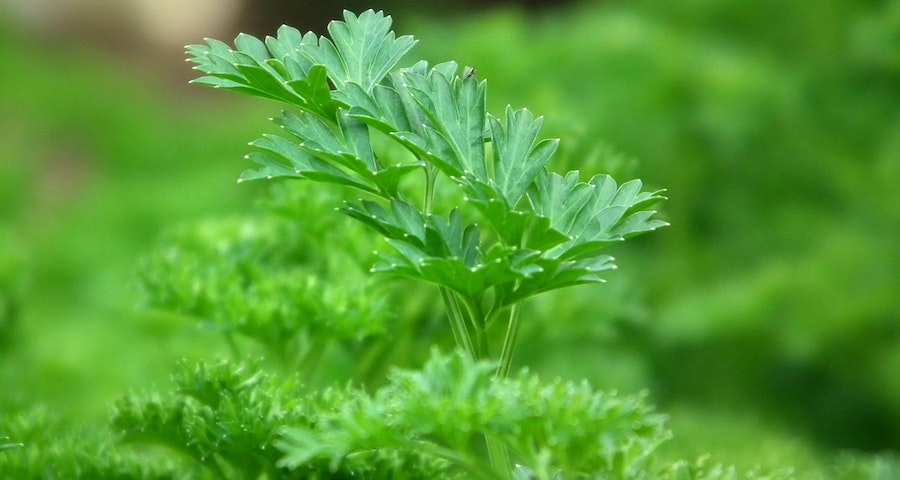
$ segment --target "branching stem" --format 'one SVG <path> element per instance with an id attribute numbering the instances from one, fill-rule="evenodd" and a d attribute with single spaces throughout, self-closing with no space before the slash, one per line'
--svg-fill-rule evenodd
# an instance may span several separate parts
<path id="1" fill-rule="evenodd" d="M 440 291 L 447 310 L 452 332 L 457 344 L 474 360 L 484 359 L 489 356 L 485 323 L 480 307 L 475 300 L 468 298 L 462 298 L 455 293 L 442 287 Z M 495 436 L 486 432 L 484 436 L 489 459 L 494 472 L 502 479 L 507 480 L 511 478 L 512 470 L 507 445 Z M 475 342 L 470 334 L 470 328 L 474 332 Z"/>
<path id="2" fill-rule="evenodd" d="M 482 359 L 490 358 L 487 340 L 485 320 L 483 316 L 482 310 L 477 300 L 469 298 L 463 298 L 462 302 L 470 324 L 474 332 L 475 338 L 475 346 L 477 350 L 477 358 Z"/>

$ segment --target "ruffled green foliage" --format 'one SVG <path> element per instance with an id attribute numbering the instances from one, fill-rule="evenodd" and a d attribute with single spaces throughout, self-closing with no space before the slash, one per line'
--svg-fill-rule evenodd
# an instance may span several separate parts
<path id="1" fill-rule="evenodd" d="M 886 453 L 886 454 L 867 456 L 848 454 L 843 454 L 838 460 L 834 470 L 833 478 L 836 480 L 887 480 L 900 478 L 900 456 L 893 454 Z"/>
<path id="2" fill-rule="evenodd" d="M 176 461 L 113 446 L 108 437 L 97 432 L 66 425 L 43 410 L 18 414 L 0 416 L 0 431 L 9 437 L 0 437 L 0 477 L 12 479 L 54 479 L 165 480 L 183 478 Z"/>
<path id="3" fill-rule="evenodd" d="M 663 469 L 656 478 L 660 480 L 753 480 L 788 480 L 795 477 L 790 471 L 785 471 L 769 473 L 765 473 L 755 470 L 748 472 L 741 472 L 733 467 L 709 463 L 708 458 L 702 458 L 694 462 L 676 462 Z"/>
<path id="4" fill-rule="evenodd" d="M 507 379 L 519 316 L 518 303 L 541 292 L 602 280 L 598 273 L 615 267 L 610 256 L 601 253 L 603 247 L 666 225 L 649 208 L 663 199 L 660 192 L 644 192 L 639 180 L 620 184 L 603 174 L 583 183 L 577 171 L 561 176 L 545 169 L 559 141 L 539 138 L 541 123 L 528 110 L 508 107 L 502 120 L 486 113 L 486 83 L 453 61 L 430 66 L 424 60 L 399 70 L 394 66 L 415 42 L 409 37 L 396 38 L 390 30 L 390 18 L 370 10 L 358 16 L 345 11 L 344 21 L 330 24 L 331 40 L 285 27 L 264 41 L 245 35 L 236 37 L 233 48 L 214 40 L 187 48 L 188 57 L 205 76 L 195 82 L 277 100 L 293 107 L 274 120 L 289 136 L 266 136 L 252 143 L 256 150 L 248 157 L 260 167 L 244 173 L 240 180 L 291 177 L 339 185 L 363 192 L 368 197 L 345 205 L 341 211 L 382 235 L 395 253 L 381 253 L 373 269 L 439 285 L 456 342 L 467 355 L 433 357 L 421 372 L 396 372 L 388 385 L 372 395 L 352 390 L 327 392 L 311 403 L 329 405 L 288 427 L 278 446 L 286 453 L 281 466 L 304 470 L 325 461 L 331 470 L 367 471 L 384 463 L 384 457 L 405 459 L 404 464 L 437 466 L 442 477 L 506 478 L 649 478 L 651 451 L 668 436 L 660 417 L 649 410 L 640 397 L 622 397 L 594 392 L 589 386 L 558 381 L 546 384 L 526 374 Z M 499 365 L 476 360 L 490 355 L 485 333 L 501 312 L 509 310 L 509 319 Z M 439 176 L 457 188 L 457 201 L 435 202 Z M 417 171 L 423 192 L 411 195 L 405 178 Z M 405 154 L 378 148 L 376 134 L 393 141 Z M 675 472 L 706 472 L 700 467 Z"/>
<path id="5" fill-rule="evenodd" d="M 392 321 L 387 305 L 388 291 L 362 277 L 354 258 L 345 251 L 321 255 L 322 239 L 310 238 L 314 234 L 306 230 L 312 222 L 299 222 L 290 217 L 262 212 L 258 216 L 205 222 L 173 230 L 161 240 L 159 248 L 141 263 L 139 274 L 147 305 L 152 308 L 186 315 L 229 337 L 249 338 L 264 346 L 288 364 L 312 366 L 331 341 L 353 348 L 385 333 Z M 337 284 L 332 279 L 339 274 L 345 281 Z"/>
<path id="6" fill-rule="evenodd" d="M 286 424 L 293 427 L 323 425 L 332 421 L 332 415 L 340 415 L 366 396 L 365 392 L 349 389 L 330 389 L 321 394 L 306 394 L 295 381 L 266 375 L 257 364 L 238 364 L 220 362 L 213 365 L 182 365 L 175 377 L 176 393 L 165 397 L 154 395 L 130 395 L 117 402 L 113 428 L 129 443 L 161 446 L 189 461 L 182 471 L 191 472 L 190 478 L 198 477 L 255 479 L 326 478 L 455 478 L 438 476 L 446 472 L 446 462 L 421 456 L 414 450 L 376 450 L 369 452 L 364 461 L 339 465 L 326 458 L 314 459 L 302 463 L 280 461 L 285 454 L 274 446 L 283 442 L 281 432 Z M 352 421 L 348 414 L 342 417 Z"/>
<path id="7" fill-rule="evenodd" d="M 388 248 L 373 269 L 440 284 L 452 316 L 462 316 L 471 333 L 497 319 L 500 311 L 543 291 L 597 280 L 614 264 L 601 248 L 655 226 L 649 209 L 660 194 L 595 173 L 591 157 L 571 148 L 571 137 L 612 138 L 651 163 L 647 175 L 678 186 L 680 202 L 666 215 L 678 220 L 682 250 L 641 256 L 628 291 L 645 289 L 664 306 L 661 315 L 585 289 L 538 304 L 550 321 L 529 332 L 540 344 L 528 362 L 555 350 L 536 370 L 566 370 L 566 377 L 628 371 L 624 388 L 654 384 L 654 393 L 692 392 L 700 410 L 734 383 L 745 387 L 724 399 L 736 416 L 753 410 L 752 384 L 718 356 L 693 356 L 711 346 L 743 370 L 767 359 L 766 343 L 825 357 L 848 378 L 880 386 L 811 393 L 819 404 L 874 392 L 896 404 L 892 329 L 870 328 L 891 323 L 892 282 L 869 281 L 890 275 L 895 244 L 871 235 L 899 222 L 883 191 L 892 191 L 899 135 L 888 127 L 895 113 L 878 89 L 895 90 L 897 6 L 884 6 L 884 15 L 836 15 L 830 2 L 768 2 L 742 7 L 716 2 L 603 2 L 603 12 L 579 9 L 558 17 L 502 15 L 432 26 L 426 33 L 449 32 L 450 41 L 432 42 L 447 55 L 462 51 L 497 88 L 508 78 L 545 112 L 563 109 L 552 121 L 573 121 L 562 144 L 540 136 L 542 121 L 524 109 L 507 108 L 503 115 L 470 115 L 485 105 L 485 84 L 455 63 L 394 68 L 413 40 L 391 35 L 389 18 L 368 12 L 331 24 L 330 39 L 285 29 L 263 42 L 242 34 L 232 47 L 212 40 L 196 52 L 215 51 L 205 68 L 222 70 L 199 82 L 289 103 L 289 109 L 275 121 L 288 133 L 254 141 L 254 169 L 241 178 L 299 177 L 355 189 L 365 198 L 344 206 L 344 213 L 387 238 Z M 641 396 L 607 394 L 579 382 L 541 381 L 526 373 L 493 380 L 495 364 L 435 354 L 422 370 L 396 370 L 382 389 L 380 375 L 355 375 L 373 360 L 416 362 L 410 336 L 431 343 L 437 330 L 428 322 L 399 324 L 384 318 L 384 276 L 375 284 L 358 275 L 359 249 L 343 241 L 357 236 L 317 208 L 340 200 L 305 194 L 275 208 L 290 217 L 259 216 L 211 221 L 172 230 L 140 270 L 150 306 L 183 315 L 283 362 L 182 364 L 173 393 L 128 395 L 118 402 L 111 435 L 16 412 L 19 405 L 40 398 L 16 379 L 47 377 L 67 401 L 72 393 L 58 368 L 71 367 L 70 352 L 51 346 L 54 370 L 37 368 L 14 349 L 0 349 L 14 375 L 1 396 L 0 426 L 0 478 L 499 478 L 713 480 L 792 478 L 697 461 L 668 463 L 688 442 L 729 451 L 702 427 L 685 442 L 683 417 L 670 452 L 654 448 L 669 435 Z M 78 88 L 65 50 L 11 63 L 16 84 L 55 93 L 45 108 L 57 128 L 103 148 L 110 159 L 169 159 L 156 180 L 139 175 L 123 190 L 165 190 L 173 208 L 207 203 L 186 201 L 174 184 L 197 193 L 219 164 L 159 145 L 161 136 L 214 145 L 216 163 L 243 122 L 206 122 L 231 128 L 208 132 L 195 125 L 153 130 L 152 106 L 126 101 L 133 87 L 99 89 L 126 102 L 96 102 Z M 101 344 L 76 302 L 122 295 L 97 295 L 97 277 L 111 277 L 109 249 L 75 267 L 54 249 L 44 262 L 61 264 L 58 283 L 40 289 L 78 291 L 61 309 L 83 334 L 67 343 Z M 791 74 L 798 58 L 765 59 L 713 34 L 693 17 L 699 11 L 725 32 L 758 21 L 764 45 L 805 56 L 804 29 L 821 43 L 806 81 Z M 838 459 L 836 470 L 809 479 L 881 480 L 898 477 L 896 457 L 859 454 Z M 777 449 L 765 428 L 724 421 L 729 439 L 743 438 L 742 465 L 769 462 L 765 452 Z M 796 203 L 779 196 L 778 188 L 826 193 L 827 217 L 841 219 L 841 236 L 817 227 L 821 219 L 797 213 Z M 785 213 L 795 215 L 827 245 L 795 265 L 784 247 L 799 239 L 785 234 Z M 858 156 L 848 139 L 879 152 L 880 181 L 873 182 L 843 156 Z M 156 347 L 120 321 L 121 339 L 123 364 Z M 30 311 L 21 324 L 49 339 L 62 323 L 45 308 Z M 310 394 L 314 363 L 341 366 L 340 375 L 317 375 L 350 386 Z M 852 203 L 830 191 L 837 177 L 866 185 L 865 201 Z M 21 139 L 9 128 L 17 157 L 31 158 L 31 144 L 55 145 L 57 135 Z M 141 196 L 138 220 L 145 234 L 166 208 Z M 746 335 L 752 314 L 778 325 L 778 336 Z M 590 171 L 589 180 L 547 171 L 551 158 Z M 821 105 L 819 131 L 792 110 L 804 102 Z M 849 49 L 840 48 L 829 15 L 852 24 Z M 711 285 L 690 286 L 691 270 L 704 271 L 725 264 L 726 278 L 703 276 Z M 751 247 L 753 237 L 765 237 L 764 248 L 785 256 L 773 267 Z M 863 98 L 849 109 L 828 100 L 849 86 Z M 649 340 L 634 330 L 646 315 L 664 320 Z M 20 272 L 0 253 L 0 280 L 10 271 L 16 305 Z M 429 303 L 432 297 L 410 289 L 399 309 Z M 804 296 L 822 312 L 797 328 Z M 761 269 L 748 280 L 731 268 L 742 259 Z M 614 339 L 598 347 L 596 317 L 613 318 L 600 327 Z M 624 337 L 630 362 L 606 354 Z M 511 460 L 506 471 L 492 464 L 499 444 Z M 33 110 L 17 100 L 29 88 L 14 88 L 13 114 Z M 91 221 L 83 242 L 96 252 L 97 223 Z M 705 140 L 726 154 L 716 162 L 704 157 Z M 830 148 L 804 155 L 806 136 Z M 859 353 L 843 343 L 878 338 Z M 715 249 L 716 232 L 729 232 L 725 251 Z M 119 197 L 98 196 L 92 207 L 118 204 Z M 862 75 L 844 67 L 870 58 Z M 48 58 L 45 69 L 29 70 L 32 58 Z M 102 135 L 92 136 L 80 123 L 102 125 Z M 53 246 L 72 243 L 50 228 Z M 804 453 L 829 454 L 803 440 Z M 117 213 L 114 232 L 131 232 Z M 828 162 L 829 151 L 841 159 L 840 169 Z M 63 65 L 67 82 L 52 84 Z M 783 385 L 799 385 L 790 369 Z M 880 425 L 893 421 L 873 410 Z M 747 222 L 765 216 L 764 227 Z M 670 262 L 693 267 L 674 271 Z"/>
<path id="8" fill-rule="evenodd" d="M 295 422 L 305 417 L 301 391 L 296 383 L 273 380 L 262 373 L 256 365 L 236 365 L 226 362 L 210 365 L 182 365 L 174 377 L 176 394 L 166 397 L 152 395 L 145 397 L 130 395 L 117 401 L 112 428 L 128 442 L 145 443 L 163 446 L 190 460 L 193 466 L 202 468 L 216 478 L 305 478 L 286 474 L 275 466 L 281 454 L 271 446 L 282 424 Z"/>
<path id="9" fill-rule="evenodd" d="M 388 385 L 370 396 L 360 392 L 352 393 L 333 411 L 323 411 L 317 421 L 308 426 L 288 428 L 278 446 L 287 453 L 282 464 L 295 468 L 316 460 L 326 460 L 335 468 L 345 465 L 365 465 L 373 457 L 392 452 L 445 462 L 448 474 L 470 478 L 501 478 L 478 452 L 482 438 L 489 436 L 505 444 L 520 471 L 528 470 L 534 478 L 638 478 L 649 470 L 649 456 L 658 444 L 668 438 L 662 416 L 654 413 L 641 396 L 624 396 L 594 391 L 588 384 L 558 381 L 544 382 L 526 372 L 505 380 L 494 379 L 495 366 L 489 363 L 476 363 L 462 354 L 443 356 L 434 354 L 421 371 L 394 371 Z"/>

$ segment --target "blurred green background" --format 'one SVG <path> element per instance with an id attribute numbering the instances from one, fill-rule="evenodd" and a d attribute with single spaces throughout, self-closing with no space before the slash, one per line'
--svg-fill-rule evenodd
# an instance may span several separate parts
<path id="1" fill-rule="evenodd" d="M 490 111 L 499 113 L 507 103 L 545 115 L 545 134 L 562 138 L 561 151 L 550 168 L 641 178 L 651 188 L 667 188 L 670 199 L 661 213 L 673 226 L 615 249 L 620 267 L 603 287 L 583 287 L 531 301 L 517 361 L 547 376 L 586 377 L 600 387 L 649 392 L 676 434 L 666 453 L 683 458 L 710 452 L 715 460 L 745 466 L 820 468 L 838 451 L 900 451 L 900 131 L 900 2 L 823 0 L 742 2 L 722 0 L 611 0 L 538 6 L 383 2 L 398 31 L 421 39 L 413 54 L 431 61 L 458 60 L 488 80 Z M 39 407 L 77 424 L 104 424 L 110 402 L 125 391 L 168 388 L 167 377 L 180 358 L 208 358 L 226 352 L 222 340 L 176 318 L 141 309 L 134 268 L 169 226 L 252 211 L 267 184 L 235 185 L 249 141 L 272 128 L 266 121 L 280 106 L 186 86 L 193 73 L 183 59 L 182 46 L 209 37 L 227 39 L 242 30 L 264 35 L 283 22 L 320 32 L 337 7 L 270 2 L 192 2 L 185 12 L 163 1 L 148 11 L 147 2 L 121 2 L 115 9 L 103 2 L 8 2 L 0 5 L 0 315 L 0 416 Z"/>

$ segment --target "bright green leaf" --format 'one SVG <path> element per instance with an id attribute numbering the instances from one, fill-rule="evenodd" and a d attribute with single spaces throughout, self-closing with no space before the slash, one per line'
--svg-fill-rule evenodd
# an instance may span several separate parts
<path id="1" fill-rule="evenodd" d="M 514 208 L 519 199 L 533 182 L 557 148 L 558 140 L 536 140 L 542 124 L 541 118 L 534 119 L 528 109 L 514 110 L 508 106 L 504 125 L 495 117 L 490 117 L 490 123 L 495 156 L 494 165 L 495 185 L 510 206 Z"/>

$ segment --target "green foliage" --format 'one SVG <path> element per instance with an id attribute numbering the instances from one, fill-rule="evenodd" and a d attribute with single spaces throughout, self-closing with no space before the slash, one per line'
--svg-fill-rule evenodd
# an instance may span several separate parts
<path id="1" fill-rule="evenodd" d="M 602 291 L 579 289 L 539 302 L 542 311 L 560 321 L 522 331 L 520 347 L 537 371 L 589 377 L 597 385 L 650 387 L 658 406 L 668 412 L 687 404 L 698 412 L 692 422 L 706 426 L 673 448 L 691 444 L 744 466 L 790 464 L 802 469 L 814 462 L 799 460 L 790 448 L 772 448 L 768 456 L 746 438 L 756 436 L 751 423 L 810 452 L 849 448 L 875 452 L 900 446 L 900 385 L 897 324 L 900 301 L 895 285 L 900 284 L 900 190 L 900 137 L 897 57 L 897 2 L 773 1 L 753 2 L 653 0 L 589 2 L 574 10 L 537 16 L 518 10 L 433 23 L 413 23 L 426 59 L 454 55 L 490 78 L 492 109 L 513 98 L 529 98 L 528 106 L 545 114 L 544 130 L 565 137 L 555 158 L 558 164 L 592 173 L 616 171 L 677 192 L 677 201 L 665 204 L 666 219 L 678 228 L 621 246 L 622 272 Z M 607 139 L 640 162 L 611 162 L 608 156 L 594 154 L 597 138 Z M 608 368 L 598 369 L 583 359 L 599 357 Z M 741 412 L 725 422 L 717 416 L 724 411 Z M 614 325 L 584 320 L 598 317 L 615 319 Z M 673 424 L 682 438 L 692 434 Z M 560 353 L 541 356 L 549 348 Z"/>
<path id="2" fill-rule="evenodd" d="M 314 459 L 328 460 L 335 467 L 347 464 L 363 466 L 373 457 L 392 452 L 446 462 L 447 474 L 455 478 L 500 478 L 484 460 L 473 454 L 473 449 L 485 435 L 499 440 L 506 444 L 519 471 L 529 471 L 533 479 L 564 478 L 636 478 L 646 470 L 650 454 L 657 445 L 668 437 L 661 416 L 652 412 L 641 396 L 621 396 L 595 391 L 585 383 L 556 381 L 547 383 L 526 372 L 500 382 L 494 378 L 495 364 L 475 362 L 461 354 L 447 356 L 433 355 L 421 371 L 394 371 L 389 384 L 371 396 L 354 392 L 333 411 L 324 411 L 312 426 L 289 428 L 279 446 L 287 453 L 282 463 L 295 468 Z"/>
<path id="3" fill-rule="evenodd" d="M 263 167 L 244 175 L 242 179 L 293 177 L 353 187 L 375 198 L 345 205 L 342 211 L 384 236 L 397 254 L 382 254 L 373 271 L 396 274 L 440 285 L 457 343 L 476 359 L 489 355 L 484 333 L 500 313 L 532 295 L 555 289 L 602 280 L 598 273 L 613 268 L 612 258 L 598 252 L 608 244 L 667 225 L 646 209 L 664 198 L 658 193 L 641 192 L 641 183 L 635 180 L 619 187 L 609 176 L 599 176 L 584 184 L 576 171 L 561 177 L 544 169 L 558 142 L 538 139 L 541 121 L 525 110 L 507 109 L 504 122 L 486 113 L 486 84 L 468 70 L 461 75 L 455 61 L 429 66 L 424 60 L 392 73 L 395 65 L 414 42 L 410 37 L 395 38 L 390 31 L 390 18 L 370 10 L 358 16 L 346 11 L 344 21 L 330 24 L 335 43 L 285 27 L 264 42 L 241 34 L 232 49 L 215 40 L 186 48 L 189 58 L 204 75 L 197 83 L 279 100 L 300 110 L 284 113 L 275 120 L 294 140 L 269 136 L 252 143 L 259 151 L 249 157 Z M 480 227 L 472 218 L 474 213 L 454 206 L 445 213 L 434 211 L 435 185 L 441 173 L 454 184 L 485 221 Z M 413 161 L 404 162 L 382 157 L 373 148 L 370 129 L 388 136 L 408 151 Z M 401 178 L 420 171 L 424 188 L 422 205 L 416 205 L 401 190 Z M 518 323 L 518 309 L 512 308 L 499 371 L 507 372 Z M 374 62 L 366 69 L 356 64 L 361 58 Z"/>
<path id="4" fill-rule="evenodd" d="M 769 473 L 763 473 L 756 470 L 744 473 L 739 471 L 733 467 L 709 464 L 708 458 L 702 458 L 693 463 L 685 462 L 677 462 L 665 468 L 659 475 L 659 480 L 732 480 L 745 479 L 764 480 L 786 480 L 795 477 L 788 471 Z"/>
<path id="5" fill-rule="evenodd" d="M 885 454 L 866 456 L 858 454 L 848 454 L 841 455 L 834 470 L 836 472 L 833 478 L 837 480 L 887 480 L 895 478 L 900 474 L 900 457 L 894 454 Z"/>
<path id="6" fill-rule="evenodd" d="M 229 338 L 242 337 L 254 340 L 287 364 L 313 368 L 323 348 L 331 342 L 340 343 L 350 347 L 384 334 L 391 325 L 391 316 L 387 306 L 388 291 L 362 277 L 358 266 L 351 255 L 319 254 L 305 224 L 281 215 L 263 213 L 252 218 L 239 218 L 206 222 L 177 229 L 162 238 L 159 248 L 142 262 L 139 274 L 148 307 L 178 313 L 199 321 Z M 339 275 L 346 280 L 339 284 L 328 279 Z"/>
<path id="7" fill-rule="evenodd" d="M 598 252 L 607 245 L 666 225 L 646 209 L 664 198 L 658 193 L 642 193 L 639 180 L 619 186 L 609 176 L 597 176 L 587 183 L 580 182 L 577 170 L 562 177 L 544 168 L 556 148 L 557 140 L 538 140 L 541 121 L 526 111 L 507 108 L 505 123 L 486 113 L 486 82 L 478 80 L 470 68 L 461 73 L 455 61 L 429 66 L 424 60 L 392 73 L 396 64 L 414 43 L 411 37 L 396 38 L 390 30 L 391 18 L 370 10 L 358 16 L 349 12 L 329 26 L 333 41 L 286 27 L 264 41 L 243 34 L 236 37 L 233 49 L 214 39 L 187 48 L 188 59 L 204 74 L 196 83 L 283 101 L 300 111 L 284 113 L 274 121 L 294 139 L 269 136 L 252 143 L 259 151 L 249 157 L 263 168 L 244 175 L 241 179 L 295 177 L 354 188 L 374 198 L 345 205 L 343 212 L 384 236 L 398 255 L 384 254 L 372 270 L 405 276 L 439 285 L 456 343 L 474 360 L 491 356 L 486 331 L 503 311 L 510 310 L 497 376 L 503 378 L 509 373 L 519 322 L 518 302 L 549 290 L 602 280 L 598 273 L 613 268 L 612 258 Z M 460 189 L 463 198 L 486 222 L 480 226 L 470 219 L 474 212 L 453 207 L 444 213 L 435 210 L 435 186 L 441 174 Z M 485 431 L 491 463 L 502 479 L 509 476 L 508 446 L 496 432 Z M 376 130 L 408 150 L 407 163 L 378 154 L 370 136 Z M 414 171 L 421 173 L 422 203 L 417 206 L 401 188 L 401 179 Z"/>
<path id="8" fill-rule="evenodd" d="M 176 455 L 178 472 L 186 478 L 444 478 L 503 478 L 484 457 L 482 439 L 487 433 L 507 446 L 516 466 L 512 478 L 531 479 L 587 478 L 661 480 L 730 480 L 738 478 L 737 470 L 704 462 L 663 464 L 655 458 L 656 447 L 670 437 L 662 415 L 654 412 L 643 395 L 621 395 L 593 390 L 586 382 L 544 381 L 524 370 L 508 379 L 496 380 L 493 363 L 477 362 L 461 353 L 442 355 L 434 351 L 421 370 L 393 370 L 386 385 L 371 394 L 356 388 L 331 388 L 318 393 L 305 393 L 294 380 L 267 375 L 257 363 L 182 364 L 175 376 L 174 395 L 128 395 L 117 402 L 112 428 L 129 444 L 161 446 Z M 792 478 L 788 473 L 766 475 L 749 472 L 739 478 L 771 480 Z"/>
<path id="9" fill-rule="evenodd" d="M 75 479 L 121 479 L 162 480 L 182 478 L 177 472 L 176 464 L 170 460 L 113 446 L 109 438 L 94 431 L 66 425 L 43 410 L 34 410 L 16 415 L 5 415 L 0 418 L 0 430 L 9 436 L 14 442 L 0 444 L 0 473 L 5 478 L 47 480 L 60 478 Z"/>
<path id="10" fill-rule="evenodd" d="M 125 441 L 163 446 L 201 466 L 215 478 L 305 478 L 284 473 L 275 465 L 281 455 L 271 444 L 282 424 L 296 422 L 303 418 L 303 398 L 299 386 L 293 382 L 274 381 L 260 371 L 257 365 L 234 365 L 225 361 L 210 365 L 193 365 L 183 364 L 175 375 L 176 394 L 165 398 L 153 395 L 146 398 L 132 395 L 123 398 L 117 402 L 112 425 Z"/>
<path id="11" fill-rule="evenodd" d="M 372 270 L 405 276 L 439 285 L 456 341 L 467 355 L 433 356 L 421 372 L 395 372 L 388 385 L 371 395 L 360 391 L 327 391 L 314 402 L 321 408 L 288 428 L 277 445 L 286 453 L 280 465 L 294 470 L 313 468 L 324 461 L 332 471 L 385 471 L 386 459 L 402 459 L 402 465 L 429 465 L 446 478 L 465 475 L 481 478 L 638 478 L 647 475 L 651 451 L 668 436 L 660 417 L 650 412 L 639 397 L 619 397 L 594 392 L 587 384 L 560 382 L 545 384 L 526 374 L 507 379 L 522 300 L 548 290 L 602 281 L 597 273 L 613 268 L 612 258 L 598 252 L 608 245 L 665 225 L 648 208 L 663 199 L 659 192 L 643 192 L 639 180 L 620 185 L 604 174 L 582 183 L 577 171 L 561 176 L 544 169 L 557 146 L 557 140 L 538 140 L 541 121 L 526 110 L 507 109 L 504 121 L 486 114 L 485 83 L 452 61 L 429 67 L 425 61 L 391 72 L 414 40 L 389 34 L 390 18 L 370 10 L 359 16 L 346 12 L 344 22 L 333 22 L 329 28 L 335 42 L 286 27 L 264 41 L 241 34 L 233 49 L 215 40 L 188 48 L 189 59 L 205 74 L 198 83 L 282 101 L 297 109 L 274 119 L 293 139 L 269 135 L 251 144 L 258 150 L 248 157 L 262 168 L 247 172 L 240 179 L 291 177 L 341 185 L 364 192 L 370 198 L 347 204 L 341 211 L 384 236 L 397 254 L 382 254 Z M 489 355 L 484 331 L 509 307 L 508 331 L 498 365 L 476 360 Z M 459 189 L 464 203 L 437 213 L 435 187 L 441 174 Z M 383 156 L 371 138 L 376 131 L 400 145 L 408 153 L 397 159 Z M 411 200 L 400 180 L 420 171 L 421 205 Z M 708 472 L 699 466 L 692 468 L 671 467 L 675 475 L 703 478 Z M 369 69 L 361 68 L 354 61 L 366 58 Z M 733 470 L 713 470 L 711 475 L 733 474 Z M 481 226 L 464 218 L 481 217 Z"/>
<path id="12" fill-rule="evenodd" d="M 479 71 L 449 63 L 434 75 L 426 63 L 411 66 L 406 97 L 392 82 L 407 69 L 391 67 L 386 75 L 363 67 L 389 64 L 409 40 L 390 37 L 388 17 L 347 17 L 326 37 L 285 33 L 261 42 L 243 35 L 234 47 L 222 45 L 222 71 L 233 54 L 235 85 L 257 82 L 290 109 L 276 120 L 286 133 L 256 140 L 250 158 L 257 166 L 241 178 L 294 177 L 340 185 L 333 196 L 305 190 L 267 212 L 209 220 L 171 230 L 139 269 L 149 306 L 179 315 L 135 317 L 120 273 L 163 219 L 238 208 L 229 190 L 221 191 L 222 159 L 239 157 L 225 145 L 263 127 L 245 121 L 259 112 L 223 115 L 218 105 L 192 110 L 230 120 L 181 125 L 185 112 L 156 114 L 161 101 L 131 98 L 138 81 L 94 84 L 83 78 L 122 78 L 120 68 L 81 76 L 70 51 L 21 50 L 42 69 L 19 62 L 6 41 L 1 47 L 10 72 L 0 133 L 11 159 L 41 157 L 75 144 L 100 165 L 87 202 L 69 202 L 67 213 L 53 215 L 29 198 L 43 174 L 2 165 L 4 213 L 26 202 L 22 248 L 36 260 L 39 290 L 20 295 L 21 271 L 0 252 L 0 278 L 12 279 L 17 335 L 0 347 L 4 370 L 0 390 L 0 477 L 25 478 L 495 478 L 491 455 L 501 441 L 507 446 L 513 478 L 565 478 L 590 469 L 570 452 L 533 461 L 519 442 L 490 423 L 455 433 L 456 418 L 482 420 L 477 409 L 510 384 L 531 395 L 503 405 L 528 404 L 570 419 L 540 388 L 563 385 L 576 398 L 580 382 L 542 381 L 523 373 L 501 382 L 490 378 L 496 364 L 436 354 L 422 370 L 395 370 L 385 382 L 379 368 L 394 362 L 418 366 L 422 343 L 446 344 L 432 302 L 442 297 L 470 334 L 498 320 L 504 311 L 516 322 L 518 301 L 582 278 L 593 284 L 613 266 L 602 247 L 623 209 L 641 210 L 641 187 L 594 175 L 603 171 L 665 184 L 679 195 L 665 215 L 679 226 L 663 243 L 629 242 L 620 248 L 626 267 L 606 289 L 580 288 L 540 296 L 522 307 L 524 352 L 518 354 L 546 378 L 590 376 L 593 384 L 636 390 L 647 386 L 672 417 L 676 438 L 651 451 L 652 437 L 636 435 L 648 453 L 634 479 L 790 478 L 789 474 L 744 473 L 754 465 L 797 465 L 802 473 L 835 456 L 830 447 L 889 444 L 900 390 L 896 372 L 897 195 L 896 47 L 897 6 L 820 2 L 762 2 L 749 6 L 706 0 L 698 2 L 610 2 L 536 17 L 511 11 L 423 25 L 425 59 L 458 58 Z M 237 361 L 179 366 L 174 393 L 130 395 L 119 401 L 113 439 L 107 432 L 21 414 L 20 405 L 58 401 L 86 422 L 85 405 L 103 405 L 103 391 L 121 391 L 121 384 L 152 385 L 174 356 L 210 356 L 204 335 L 177 336 L 195 322 L 227 335 Z M 895 456 L 858 454 L 839 457 L 835 468 L 799 478 L 847 480 L 896 478 Z M 496 415 L 507 427 L 530 432 L 541 452 L 560 451 L 519 410 Z M 358 263 L 443 286 L 434 295 L 401 281 L 361 276 Z M 440 88 L 464 104 L 504 113 L 479 119 L 441 108 Z M 613 162 L 604 150 L 594 150 L 597 138 L 613 138 L 621 150 L 637 154 L 642 163 Z M 376 261 L 355 227 L 364 225 L 387 238 Z M 589 193 L 598 185 L 623 195 L 623 204 L 603 207 Z M 583 396 L 630 402 L 646 406 L 645 399 L 585 388 Z M 325 213 L 353 189 L 364 198 L 343 205 L 351 220 Z M 695 457 L 699 450 L 740 467 L 668 460 Z M 505 106 L 506 98 L 524 98 L 548 120 Z M 290 432 L 326 440 L 333 450 L 289 442 Z M 291 55 L 289 40 L 307 44 L 295 64 L 273 61 Z M 552 165 L 581 169 L 587 180 L 547 172 Z M 363 25 L 381 25 L 369 44 L 352 30 Z M 290 68 L 306 73 L 283 89 L 276 82 Z M 286 454 L 315 457 L 293 466 L 276 463 Z M 555 209 L 553 197 L 577 200 L 571 209 Z M 536 270 L 564 259 L 559 276 Z M 348 382 L 351 386 L 312 394 L 319 385 Z M 366 424 L 374 435 L 337 428 Z M 481 77 L 491 77 L 491 97 L 483 96 Z M 55 129 L 23 135 L 35 122 Z M 136 372 L 126 381 L 109 381 L 123 370 Z M 268 359 L 243 364 L 249 350 Z M 476 337 L 469 349 L 489 358 Z M 118 102 L 96 101 L 98 89 Z M 710 405 L 728 409 L 719 420 Z M 694 414 L 679 419 L 679 404 Z M 370 45 L 353 58 L 353 45 Z M 52 396 L 34 387 L 52 384 Z M 459 399 L 447 385 L 469 394 Z"/>

